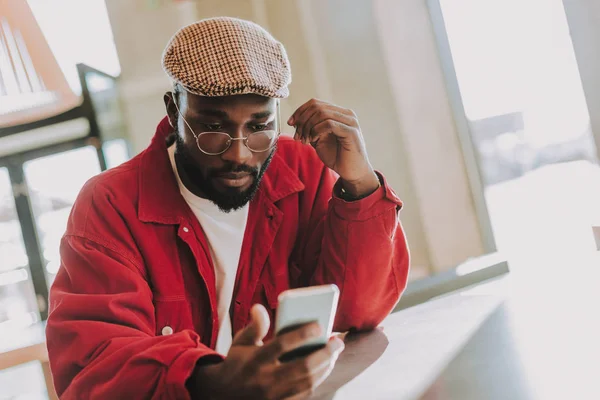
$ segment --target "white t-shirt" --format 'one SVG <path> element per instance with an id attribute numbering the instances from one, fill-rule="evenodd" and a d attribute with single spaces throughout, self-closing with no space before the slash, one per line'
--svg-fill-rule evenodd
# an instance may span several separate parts
<path id="1" fill-rule="evenodd" d="M 197 218 L 207 237 L 215 270 L 217 299 L 218 305 L 219 329 L 216 345 L 216 351 L 226 356 L 232 343 L 232 326 L 229 312 L 232 300 L 233 291 L 238 267 L 242 244 L 248 216 L 248 204 L 240 209 L 226 213 L 220 210 L 215 204 L 208 200 L 195 195 L 186 188 L 179 177 L 174 157 L 175 144 L 168 149 L 172 166 L 175 173 L 181 194 Z"/>

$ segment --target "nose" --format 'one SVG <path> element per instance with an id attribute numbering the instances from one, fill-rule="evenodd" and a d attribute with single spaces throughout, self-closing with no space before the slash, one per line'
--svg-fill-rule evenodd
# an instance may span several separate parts
<path id="1" fill-rule="evenodd" d="M 245 164 L 249 162 L 254 154 L 248 149 L 243 140 L 235 139 L 237 140 L 233 140 L 229 148 L 226 152 L 221 155 L 221 158 L 225 161 L 236 164 Z"/>

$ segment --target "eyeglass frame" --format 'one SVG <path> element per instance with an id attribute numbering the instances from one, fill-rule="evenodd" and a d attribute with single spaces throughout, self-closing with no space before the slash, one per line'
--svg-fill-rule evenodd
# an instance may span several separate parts
<path id="1" fill-rule="evenodd" d="M 245 147 L 253 153 L 263 153 L 273 149 L 281 133 L 281 125 L 280 104 L 279 99 L 277 99 L 276 106 L 277 110 L 276 115 L 277 129 L 276 131 L 272 130 L 253 132 L 244 137 L 238 138 L 234 138 L 228 132 L 211 131 L 201 132 L 200 134 L 196 134 L 179 109 L 176 99 L 174 97 L 173 102 L 179 114 L 184 122 L 190 130 L 195 139 L 198 149 L 203 153 L 210 156 L 217 156 L 223 154 L 229 150 L 234 141 L 238 140 L 242 140 Z M 207 152 L 200 147 L 198 140 L 201 135 L 210 133 L 217 133 L 229 136 L 228 144 L 224 150 L 218 153 L 211 153 Z M 248 139 L 250 135 L 263 133 L 264 132 L 274 131 L 276 134 L 272 145 L 268 148 L 264 150 L 254 150 L 248 146 Z"/>

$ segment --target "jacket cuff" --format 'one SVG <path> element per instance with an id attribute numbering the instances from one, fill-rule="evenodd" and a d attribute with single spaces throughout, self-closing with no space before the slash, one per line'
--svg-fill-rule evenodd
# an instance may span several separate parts
<path id="1" fill-rule="evenodd" d="M 169 398 L 178 399 L 191 399 L 186 383 L 191 376 L 198 362 L 204 359 L 208 361 L 219 361 L 225 359 L 222 355 L 206 347 L 188 349 L 178 356 L 168 369 L 166 380 L 167 387 L 169 387 Z"/>
<path id="2" fill-rule="evenodd" d="M 341 179 L 338 179 L 333 189 L 333 194 L 330 206 L 341 219 L 353 221 L 361 221 L 369 219 L 381 214 L 393 207 L 399 210 L 402 208 L 403 203 L 388 184 L 384 176 L 380 172 L 375 171 L 380 181 L 381 185 L 374 193 L 362 199 L 350 202 L 346 201 L 338 196 L 341 191 L 342 185 Z"/>

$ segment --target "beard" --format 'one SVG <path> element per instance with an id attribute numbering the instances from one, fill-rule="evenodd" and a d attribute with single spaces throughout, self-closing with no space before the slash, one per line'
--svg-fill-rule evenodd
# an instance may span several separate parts
<path id="1" fill-rule="evenodd" d="M 212 202 L 222 211 L 228 213 L 232 211 L 241 209 L 253 199 L 260 186 L 260 183 L 276 151 L 276 147 L 274 147 L 260 169 L 243 164 L 236 164 L 230 163 L 221 168 L 215 169 L 213 168 L 209 169 L 204 173 L 197 165 L 193 158 L 189 155 L 180 135 L 176 134 L 175 142 L 176 146 L 175 158 L 178 169 L 183 171 L 189 181 L 202 191 L 204 197 Z M 243 190 L 233 187 L 225 188 L 222 190 L 217 189 L 213 183 L 216 177 L 227 173 L 248 173 L 252 178 L 252 183 L 247 189 Z"/>

